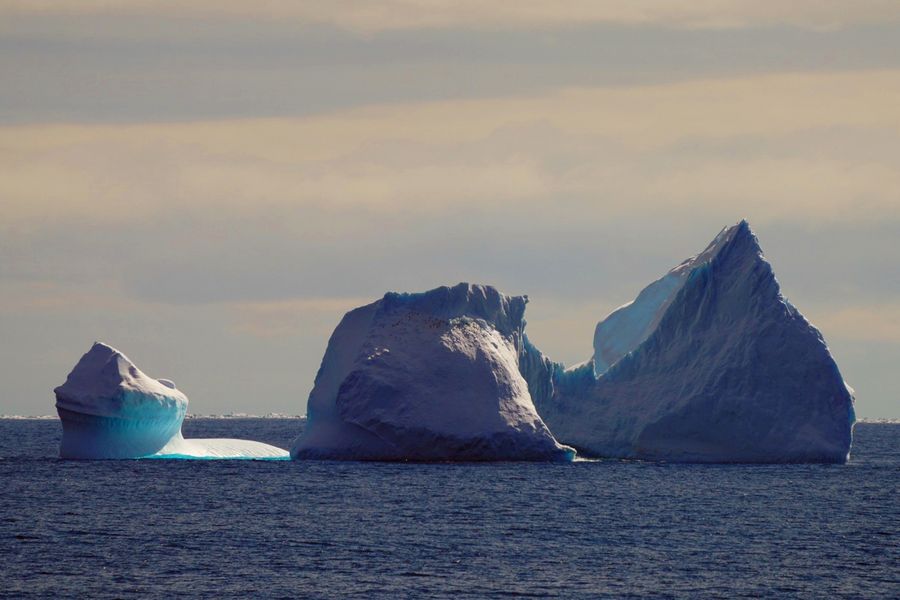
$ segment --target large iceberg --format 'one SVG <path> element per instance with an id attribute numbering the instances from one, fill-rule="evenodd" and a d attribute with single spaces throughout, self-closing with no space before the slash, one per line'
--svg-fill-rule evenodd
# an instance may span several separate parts
<path id="1" fill-rule="evenodd" d="M 526 382 L 519 370 L 519 356 L 527 342 L 524 335 L 526 296 L 507 297 L 491 287 L 463 284 L 418 294 L 388 293 L 380 300 L 347 313 L 332 334 L 308 401 L 308 420 L 305 432 L 295 441 L 291 454 L 295 458 L 360 460 L 475 461 L 498 460 L 572 460 L 575 451 L 558 443 L 535 411 Z"/>
<path id="2" fill-rule="evenodd" d="M 61 458 L 93 459 L 158 458 L 238 458 L 271 459 L 288 457 L 287 451 L 264 443 L 234 439 L 184 439 L 181 430 L 189 399 L 169 380 L 151 378 L 138 369 L 124 354 L 105 344 L 95 343 L 76 365 L 64 384 L 55 389 L 56 405 L 63 429 L 60 451 Z"/>
<path id="3" fill-rule="evenodd" d="M 530 347 L 532 357 L 521 363 L 539 413 L 559 440 L 593 456 L 696 462 L 845 462 L 848 458 L 854 421 L 853 398 L 821 335 L 780 292 L 779 285 L 746 220 L 723 230 L 703 252 L 679 265 L 596 326 L 593 359 L 565 372 Z"/>

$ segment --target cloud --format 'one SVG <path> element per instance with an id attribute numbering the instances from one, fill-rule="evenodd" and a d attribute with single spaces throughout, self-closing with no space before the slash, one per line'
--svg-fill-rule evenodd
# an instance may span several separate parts
<path id="1" fill-rule="evenodd" d="M 542 95 L 370 107 L 299 119 L 248 119 L 186 123 L 118 125 L 45 125 L 0 127 L 0 216 L 5 227 L 42 227 L 49 223 L 118 224 L 224 215 L 236 218 L 276 214 L 272 227 L 320 239 L 339 229 L 358 232 L 388 214 L 397 224 L 467 212 L 526 211 L 550 201 L 565 210 L 635 217 L 662 212 L 711 211 L 731 220 L 736 210 L 758 222 L 782 220 L 859 221 L 900 219 L 900 70 L 847 73 L 787 74 L 616 88 L 572 88 Z"/>
<path id="2" fill-rule="evenodd" d="M 229 303 L 224 306 L 232 323 L 232 330 L 237 333 L 265 339 L 274 338 L 296 338 L 302 336 L 327 339 L 342 315 L 355 308 L 370 303 L 374 298 L 307 298 L 272 301 L 238 302 Z"/>
<path id="3" fill-rule="evenodd" d="M 67 284 L 57 281 L 44 280 L 42 281 L 0 281 L 0 314 L 10 319 L 27 315 L 68 315 L 74 312 L 99 312 L 124 313 L 139 308 L 142 303 L 123 294 L 114 281 L 96 282 L 89 284 Z"/>
<path id="4" fill-rule="evenodd" d="M 827 310 L 819 309 L 810 314 L 810 319 L 820 329 L 827 340 L 832 339 L 855 342 L 870 342 L 894 344 L 900 344 L 900 304 L 869 304 L 871 305 L 850 306 Z"/>
<path id="5" fill-rule="evenodd" d="M 856 24 L 831 32 L 780 25 L 729 30 L 668 28 L 656 22 L 644 28 L 584 20 L 561 29 L 548 19 L 525 28 L 489 29 L 466 28 L 385 30 L 365 34 L 284 18 L 259 21 L 255 3 L 251 15 L 241 18 L 191 13 L 194 3 L 181 3 L 176 11 L 154 11 L 153 7 L 127 15 L 110 10 L 77 15 L 77 3 L 70 4 L 76 14 L 32 13 L 0 19 L 0 121 L 8 123 L 182 121 L 245 117 L 304 116 L 368 105 L 537 94 L 564 87 L 648 84 L 776 72 L 827 71 L 898 68 L 900 64 L 900 22 L 881 21 Z M 851 16 L 860 14 L 855 4 Z"/>
<path id="6" fill-rule="evenodd" d="M 230 18 L 266 20 L 288 20 L 303 24 L 330 25 L 361 32 L 372 32 L 395 29 L 421 29 L 459 27 L 478 28 L 529 28 L 561 27 L 589 23 L 606 23 L 636 26 L 661 25 L 670 27 L 722 29 L 757 26 L 788 25 L 816 29 L 832 29 L 860 23 L 884 23 L 898 20 L 896 5 L 890 0 L 859 0 L 851 4 L 838 0 L 798 0 L 788 3 L 762 2 L 750 0 L 637 0 L 630 2 L 575 0 L 562 4 L 545 0 L 524 0 L 514 3 L 487 3 L 475 0 L 388 0 L 379 2 L 359 0 L 332 2 L 321 0 L 294 2 L 287 0 L 261 0 L 250 4 L 236 0 L 189 2 L 134 0 L 11 0 L 0 5 L 0 13 L 9 16 L 34 15 L 101 15 L 116 14 L 178 18 Z"/>

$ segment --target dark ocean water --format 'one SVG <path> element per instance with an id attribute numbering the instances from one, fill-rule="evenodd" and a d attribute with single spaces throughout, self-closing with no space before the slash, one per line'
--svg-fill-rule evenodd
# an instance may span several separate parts
<path id="1" fill-rule="evenodd" d="M 0 595 L 11 597 L 386 597 L 709 597 L 900 598 L 900 425 L 858 424 L 851 462 L 847 465 L 709 466 L 613 461 L 566 464 L 382 464 L 274 461 L 62 461 L 55 459 L 61 426 L 54 420 L 0 420 Z M 287 447 L 302 425 L 300 420 L 245 419 L 217 420 L 194 419 L 185 423 L 186 437 L 247 437 Z"/>

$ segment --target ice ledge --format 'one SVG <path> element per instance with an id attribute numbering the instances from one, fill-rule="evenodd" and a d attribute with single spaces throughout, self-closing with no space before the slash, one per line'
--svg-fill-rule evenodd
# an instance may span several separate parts
<path id="1" fill-rule="evenodd" d="M 237 460 L 241 459 L 252 460 L 290 460 L 289 451 L 263 443 L 249 440 L 218 438 L 198 439 L 185 439 L 179 434 L 156 453 L 145 458 L 162 459 L 203 459 L 207 460 L 226 459 Z"/>

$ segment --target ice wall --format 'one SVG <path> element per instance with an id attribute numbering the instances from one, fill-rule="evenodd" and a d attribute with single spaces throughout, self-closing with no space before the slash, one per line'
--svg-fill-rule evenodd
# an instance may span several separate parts
<path id="1" fill-rule="evenodd" d="M 557 443 L 535 411 L 518 363 L 523 344 L 525 297 L 507 297 L 491 287 L 463 284 L 418 294 L 387 293 L 381 300 L 348 313 L 333 333 L 309 399 L 307 431 L 293 445 L 292 454 L 295 458 L 372 460 L 569 460 L 575 453 Z"/>

